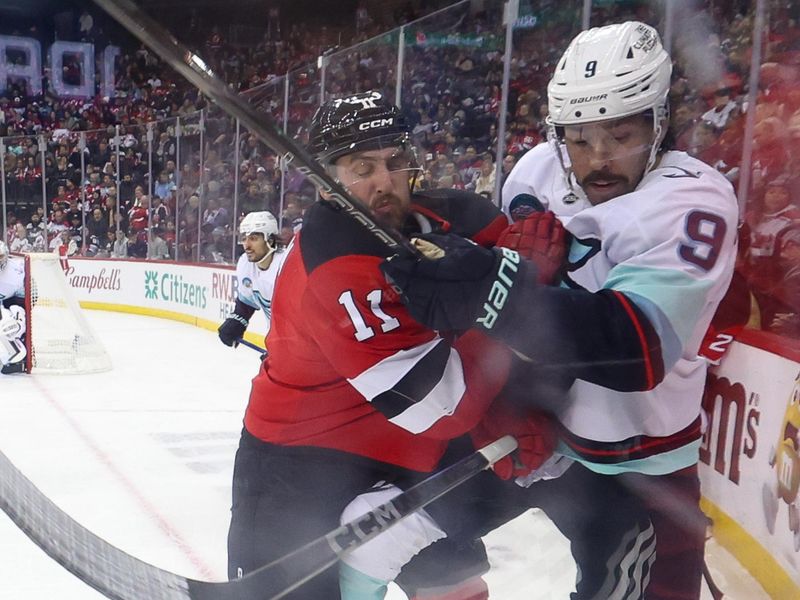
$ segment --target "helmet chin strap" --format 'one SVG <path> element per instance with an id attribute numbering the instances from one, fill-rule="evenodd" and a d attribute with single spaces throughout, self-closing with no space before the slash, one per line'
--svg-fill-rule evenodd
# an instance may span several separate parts
<path id="1" fill-rule="evenodd" d="M 275 247 L 267 240 L 267 253 L 261 259 L 256 262 L 256 266 L 261 270 L 267 270 L 269 267 L 274 257 Z"/>
<path id="2" fill-rule="evenodd" d="M 571 168 L 566 166 L 562 150 L 562 145 L 558 138 L 555 127 L 552 123 L 548 123 L 547 134 L 548 141 L 554 149 L 559 162 L 564 180 L 567 187 L 576 198 L 588 202 L 588 198 L 582 188 L 577 183 L 574 178 Z"/>
<path id="3" fill-rule="evenodd" d="M 666 104 L 653 111 L 653 141 L 645 168 L 641 178 L 643 178 L 653 169 L 657 161 L 659 149 L 667 130 L 661 124 L 668 121 L 669 115 L 669 106 Z"/>

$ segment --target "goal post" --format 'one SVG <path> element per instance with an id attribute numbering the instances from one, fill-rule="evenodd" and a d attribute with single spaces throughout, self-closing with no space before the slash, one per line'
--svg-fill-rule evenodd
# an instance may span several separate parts
<path id="1" fill-rule="evenodd" d="M 33 253 L 21 255 L 25 262 L 25 300 L 27 333 L 26 337 L 28 373 L 79 374 L 107 371 L 112 368 L 111 359 L 100 341 L 91 328 L 66 278 L 59 255 L 52 253 Z"/>

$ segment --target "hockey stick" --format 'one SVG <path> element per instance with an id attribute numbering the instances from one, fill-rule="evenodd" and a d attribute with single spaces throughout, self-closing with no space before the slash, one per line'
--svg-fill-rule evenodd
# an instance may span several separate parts
<path id="1" fill-rule="evenodd" d="M 379 507 L 240 579 L 227 582 L 209 582 L 190 579 L 159 568 L 133 557 L 84 528 L 55 505 L 0 452 L 0 506 L 24 533 L 53 559 L 80 579 L 107 597 L 116 600 L 277 600 L 334 564 L 344 554 L 358 547 L 403 519 L 447 493 L 516 449 L 517 443 L 512 437 L 506 436 L 431 476 Z"/>
<path id="2" fill-rule="evenodd" d="M 93 0 L 131 33 L 154 51 L 173 68 L 228 114 L 236 118 L 269 147 L 281 155 L 287 164 L 291 164 L 329 195 L 328 201 L 344 211 L 351 217 L 360 223 L 394 252 L 408 251 L 415 255 L 420 253 L 398 232 L 381 226 L 373 220 L 369 210 L 363 203 L 354 198 L 326 172 L 324 168 L 300 146 L 280 131 L 270 116 L 257 110 L 246 101 L 232 92 L 230 88 L 214 74 L 201 58 L 167 32 L 165 28 L 150 17 L 130 0 Z"/>
<path id="3" fill-rule="evenodd" d="M 262 354 L 267 354 L 267 350 L 258 346 L 255 344 L 250 342 L 243 338 L 236 339 L 236 343 L 245 346 L 254 350 Z"/>
<path id="4" fill-rule="evenodd" d="M 707 585 L 709 589 L 713 600 L 723 600 L 724 596 L 723 592 L 716 584 L 711 575 L 706 561 L 704 560 L 702 568 L 702 573 Z"/>

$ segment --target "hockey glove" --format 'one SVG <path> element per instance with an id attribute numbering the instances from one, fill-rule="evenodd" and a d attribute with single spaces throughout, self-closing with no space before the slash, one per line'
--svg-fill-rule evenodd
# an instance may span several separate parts
<path id="1" fill-rule="evenodd" d="M 556 444 L 556 437 L 553 422 L 543 413 L 531 410 L 522 411 L 513 407 L 499 396 L 489 408 L 483 418 L 474 429 L 469 432 L 476 449 L 483 447 L 506 435 L 512 435 L 518 441 L 518 448 L 509 456 L 505 457 L 493 465 L 494 472 L 502 479 L 507 480 L 513 477 L 525 477 L 540 467 L 552 454 Z"/>
<path id="2" fill-rule="evenodd" d="M 228 346 L 235 346 L 244 334 L 249 323 L 248 319 L 238 314 L 234 313 L 225 320 L 218 329 L 218 334 L 221 341 Z"/>
<path id="3" fill-rule="evenodd" d="M 537 282 L 546 285 L 554 283 L 567 255 L 568 249 L 568 235 L 561 223 L 551 211 L 545 212 L 535 212 L 511 225 L 501 233 L 496 245 L 517 251 L 522 257 L 534 263 L 537 267 Z"/>
<path id="4" fill-rule="evenodd" d="M 412 317 L 419 322 L 433 329 L 443 331 L 467 330 L 477 324 L 490 331 L 507 300 L 515 281 L 524 276 L 528 267 L 517 252 L 503 248 L 487 249 L 456 235 L 425 234 L 419 238 L 439 248 L 441 258 L 420 258 L 409 255 L 394 256 L 381 264 L 381 268 L 389 281 L 400 290 L 402 299 Z"/>

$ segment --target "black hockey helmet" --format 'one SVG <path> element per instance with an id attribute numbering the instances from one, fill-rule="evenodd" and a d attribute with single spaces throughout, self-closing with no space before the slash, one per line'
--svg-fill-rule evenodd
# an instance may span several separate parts
<path id="1" fill-rule="evenodd" d="M 379 91 L 368 91 L 329 101 L 317 110 L 310 125 L 308 151 L 324 164 L 329 165 L 341 156 L 357 151 L 371 150 L 408 143 L 410 128 L 400 110 Z"/>

